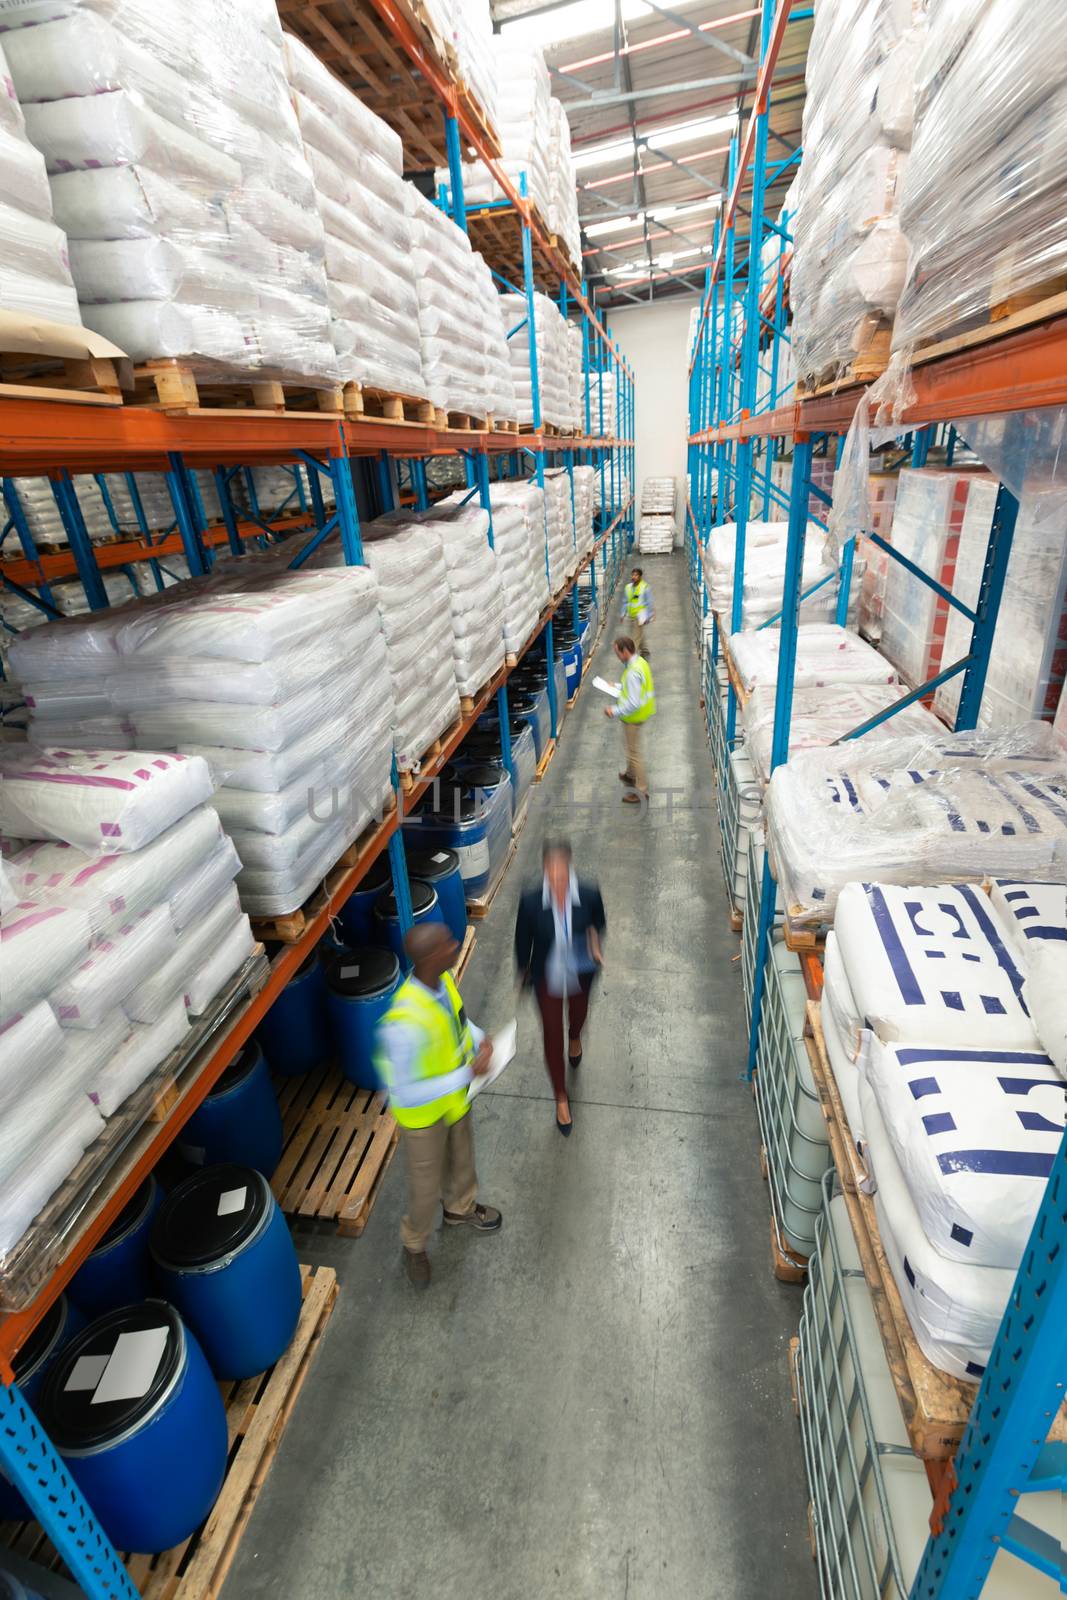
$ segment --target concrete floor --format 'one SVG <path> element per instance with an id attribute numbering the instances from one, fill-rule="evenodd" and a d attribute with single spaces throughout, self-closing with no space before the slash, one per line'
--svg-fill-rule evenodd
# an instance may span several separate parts
<path id="1" fill-rule="evenodd" d="M 397 1229 L 403 1206 L 402 1160 L 395 1161 L 362 1240 L 302 1239 L 301 1258 L 336 1266 L 343 1287 L 333 1318 L 224 1589 L 224 1600 L 370 1595 L 405 1600 L 815 1600 L 817 1585 L 806 1536 L 802 1452 L 789 1396 L 786 1349 L 800 1312 L 800 1290 L 777 1285 L 770 1272 L 767 1197 L 759 1173 L 754 1105 L 741 1076 L 745 1056 L 737 942 L 727 925 L 684 561 L 681 554 L 648 563 L 658 612 L 651 644 L 659 711 L 650 728 L 652 810 L 643 817 L 620 805 L 618 730 L 602 716 L 603 698 L 586 682 L 490 917 L 482 924 L 463 988 L 472 1017 L 492 1029 L 520 1011 L 519 1057 L 474 1112 L 482 1197 L 503 1209 L 503 1232 L 483 1238 L 451 1230 L 432 1241 L 434 1283 L 420 1296 L 402 1277 Z M 573 1091 L 574 1135 L 559 1137 L 532 1004 L 515 998 L 510 947 L 520 884 L 538 874 L 545 831 L 570 836 L 580 871 L 599 878 L 607 911 L 606 965 Z M 607 631 L 598 670 L 617 677 Z"/>

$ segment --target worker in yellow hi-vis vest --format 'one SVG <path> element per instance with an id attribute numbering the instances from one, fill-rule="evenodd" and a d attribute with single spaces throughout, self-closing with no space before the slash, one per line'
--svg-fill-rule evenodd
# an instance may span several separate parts
<path id="1" fill-rule="evenodd" d="M 407 1276 L 419 1288 L 430 1282 L 430 1262 L 425 1248 L 442 1202 L 445 1225 L 466 1226 L 482 1233 L 500 1230 L 501 1212 L 478 1202 L 468 1090 L 472 1079 L 489 1071 L 493 1042 L 469 1020 L 450 970 L 460 951 L 446 924 L 433 921 L 414 926 L 405 937 L 405 947 L 414 971 L 399 988 L 378 1032 L 376 1062 L 401 1134 L 407 1172 L 408 1208 L 400 1226 Z"/>
<path id="2" fill-rule="evenodd" d="M 651 588 L 645 580 L 641 568 L 636 566 L 632 569 L 630 581 L 625 585 L 620 617 L 630 637 L 634 640 L 637 652 L 647 660 L 649 655 L 647 631 L 654 618 L 654 612 Z"/>
<path id="3" fill-rule="evenodd" d="M 647 770 L 643 749 L 643 725 L 655 714 L 656 706 L 652 672 L 647 660 L 639 654 L 632 636 L 622 635 L 615 639 L 614 650 L 624 669 L 615 703 L 605 709 L 605 716 L 621 720 L 626 762 L 625 770 L 618 775 L 627 787 L 623 797 L 624 803 L 639 804 L 649 796 Z"/>

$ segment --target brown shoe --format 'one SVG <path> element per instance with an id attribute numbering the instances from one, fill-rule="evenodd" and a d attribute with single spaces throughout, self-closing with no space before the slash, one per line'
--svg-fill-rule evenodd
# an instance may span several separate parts
<path id="1" fill-rule="evenodd" d="M 415 1287 L 423 1289 L 429 1286 L 431 1279 L 431 1266 L 428 1254 L 424 1251 L 417 1252 L 409 1250 L 405 1246 L 404 1253 L 406 1270 L 409 1280 Z"/>
<path id="2" fill-rule="evenodd" d="M 635 805 L 641 805 L 643 796 L 635 790 L 631 789 L 622 796 L 622 802 L 626 804 Z"/>
<path id="3" fill-rule="evenodd" d="M 502 1219 L 500 1211 L 492 1207 L 477 1203 L 470 1212 L 462 1214 L 454 1214 L 444 1211 L 444 1221 L 446 1225 L 456 1226 L 463 1225 L 471 1227 L 480 1232 L 490 1232 L 500 1230 Z"/>
<path id="4" fill-rule="evenodd" d="M 633 775 L 627 772 L 620 772 L 618 775 L 619 780 L 625 784 L 629 784 L 632 785 L 634 781 Z"/>

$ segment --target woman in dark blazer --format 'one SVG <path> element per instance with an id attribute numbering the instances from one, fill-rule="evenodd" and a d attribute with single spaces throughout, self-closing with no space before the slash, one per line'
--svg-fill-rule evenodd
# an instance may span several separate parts
<path id="1" fill-rule="evenodd" d="M 594 883 L 579 881 L 573 869 L 571 846 L 564 841 L 549 841 L 543 847 L 543 875 L 540 884 L 522 894 L 518 911 L 515 938 L 515 957 L 522 985 L 534 989 L 542 1020 L 546 1064 L 555 1097 L 557 1127 L 567 1137 L 572 1127 L 564 1059 L 564 1012 L 567 1008 L 567 1058 L 574 1069 L 582 1059 L 581 1037 L 594 980 L 603 963 L 601 940 L 607 926 L 600 890 Z"/>

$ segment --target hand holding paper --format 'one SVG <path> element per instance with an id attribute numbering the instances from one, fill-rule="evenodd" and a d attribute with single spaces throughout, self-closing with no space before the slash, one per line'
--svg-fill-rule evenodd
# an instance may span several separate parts
<path id="1" fill-rule="evenodd" d="M 492 1084 L 497 1079 L 516 1053 L 517 1031 L 517 1020 L 514 1019 L 493 1036 L 492 1058 L 487 1072 L 480 1076 L 473 1078 L 467 1090 L 468 1104 L 484 1089 Z"/>

